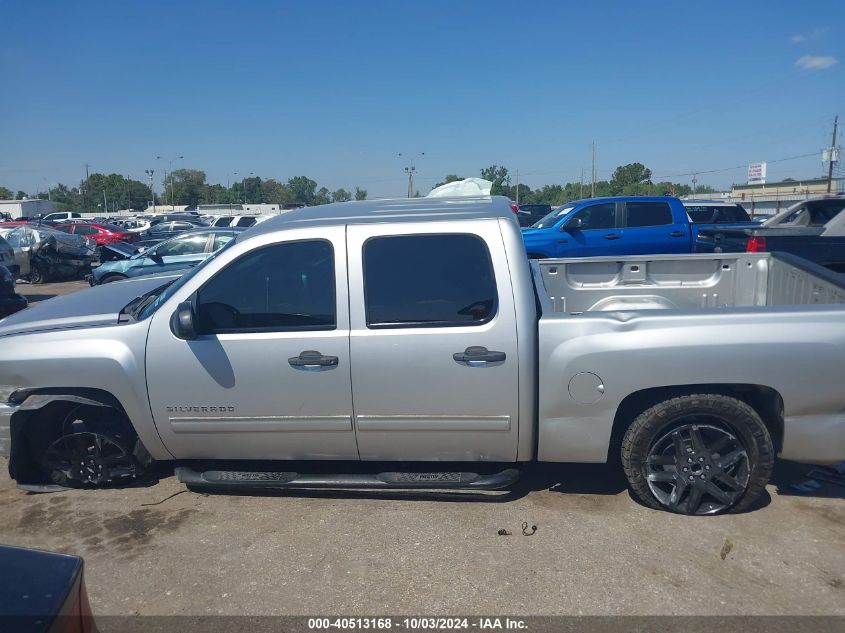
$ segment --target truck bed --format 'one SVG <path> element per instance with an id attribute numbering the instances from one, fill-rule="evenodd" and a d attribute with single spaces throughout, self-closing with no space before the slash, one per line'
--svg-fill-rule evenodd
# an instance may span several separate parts
<path id="1" fill-rule="evenodd" d="M 545 295 L 541 300 L 545 315 L 549 309 L 555 313 L 580 313 L 592 311 L 667 309 L 688 310 L 692 309 L 767 306 L 786 306 L 845 303 L 845 277 L 794 256 L 780 253 L 751 253 L 733 254 L 722 253 L 678 256 L 674 255 L 650 255 L 613 258 L 551 259 L 535 261 L 533 268 L 537 289 Z"/>
<path id="2" fill-rule="evenodd" d="M 540 313 L 538 324 L 538 459 L 542 461 L 606 461 L 615 417 L 630 401 L 632 409 L 647 401 L 654 384 L 686 393 L 701 385 L 704 392 L 721 386 L 750 394 L 770 394 L 783 412 L 774 414 L 783 426 L 780 456 L 802 462 L 829 463 L 840 460 L 845 451 L 845 415 L 830 411 L 841 411 L 841 386 L 830 377 L 842 375 L 845 347 L 845 277 L 791 255 L 763 253 L 687 255 L 648 255 L 627 257 L 541 260 L 531 262 Z"/>

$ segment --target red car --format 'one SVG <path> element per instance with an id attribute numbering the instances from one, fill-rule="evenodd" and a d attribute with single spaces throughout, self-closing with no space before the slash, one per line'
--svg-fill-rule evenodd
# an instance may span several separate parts
<path id="1" fill-rule="evenodd" d="M 66 223 L 51 228 L 64 232 L 82 236 L 93 239 L 98 246 L 109 244 L 120 241 L 125 242 L 132 242 L 138 240 L 138 235 L 127 231 L 120 227 L 108 224 L 80 222 Z"/>

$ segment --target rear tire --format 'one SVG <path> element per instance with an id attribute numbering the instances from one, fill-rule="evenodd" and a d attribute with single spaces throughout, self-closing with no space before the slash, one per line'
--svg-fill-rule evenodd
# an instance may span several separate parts
<path id="1" fill-rule="evenodd" d="M 634 497 L 648 507 L 689 515 L 736 513 L 746 511 L 762 494 L 773 470 L 774 447 L 768 430 L 757 412 L 743 401 L 722 394 L 702 393 L 677 397 L 658 403 L 640 414 L 624 434 L 621 453 L 622 464 Z"/>

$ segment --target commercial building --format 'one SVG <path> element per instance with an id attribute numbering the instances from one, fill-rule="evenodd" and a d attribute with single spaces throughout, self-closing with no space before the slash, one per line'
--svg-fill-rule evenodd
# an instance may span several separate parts
<path id="1" fill-rule="evenodd" d="M 21 200 L 0 200 L 0 215 L 8 213 L 14 219 L 22 217 L 32 217 L 36 215 L 43 215 L 53 211 L 53 204 L 50 200 L 34 199 L 23 199 Z"/>

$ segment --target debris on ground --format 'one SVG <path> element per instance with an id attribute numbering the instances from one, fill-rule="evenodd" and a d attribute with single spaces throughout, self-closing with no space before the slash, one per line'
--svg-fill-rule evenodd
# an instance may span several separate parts
<path id="1" fill-rule="evenodd" d="M 536 525 L 532 525 L 529 532 L 528 523 L 523 521 L 522 526 L 522 532 L 524 536 L 530 536 L 534 534 L 537 530 L 537 526 Z"/>
<path id="2" fill-rule="evenodd" d="M 733 544 L 730 540 L 726 538 L 720 552 L 720 558 L 724 561 L 733 548 Z"/>

